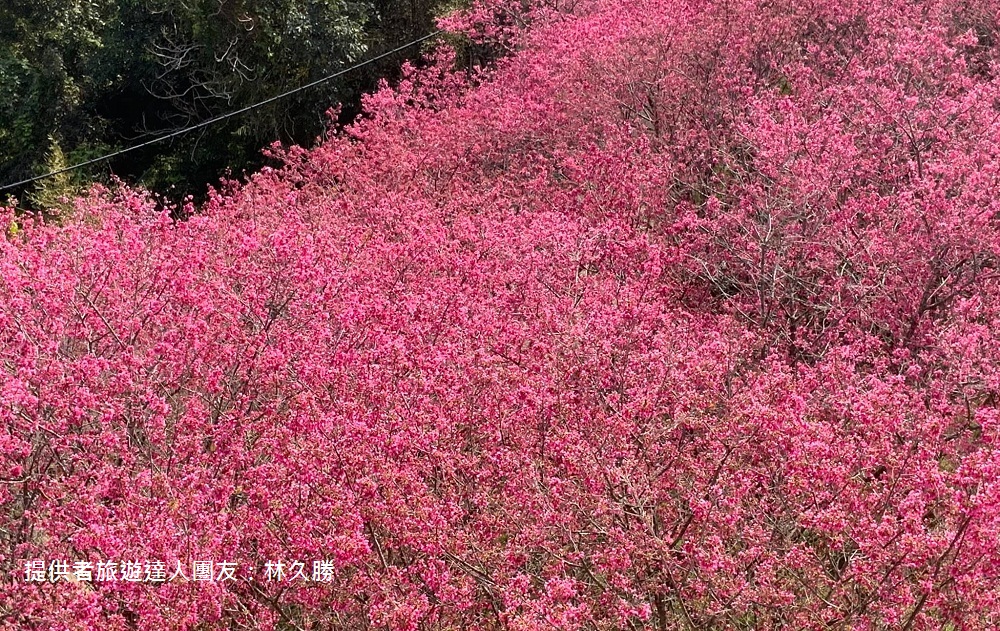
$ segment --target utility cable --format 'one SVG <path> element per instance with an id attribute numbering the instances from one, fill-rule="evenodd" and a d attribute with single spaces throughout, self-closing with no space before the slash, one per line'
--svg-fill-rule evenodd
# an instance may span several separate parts
<path id="1" fill-rule="evenodd" d="M 0 191 L 5 191 L 94 164 L 106 161 L 127 153 L 183 135 L 259 108 L 334 79 L 386 58 L 439 35 L 442 31 L 438 30 L 402 45 L 350 67 L 274 96 L 262 101 L 228 113 L 214 117 L 190 126 L 97 158 L 92 159 L 44 174 L 1 186 Z"/>

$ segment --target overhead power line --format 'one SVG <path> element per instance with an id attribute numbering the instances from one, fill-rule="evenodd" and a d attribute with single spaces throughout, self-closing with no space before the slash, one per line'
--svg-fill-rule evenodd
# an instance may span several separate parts
<path id="1" fill-rule="evenodd" d="M 439 35 L 443 31 L 437 30 L 393 49 L 352 66 L 298 87 L 279 94 L 262 101 L 228 113 L 214 117 L 193 125 L 111 153 L 57 170 L 1 186 L 0 191 L 5 191 L 94 164 L 103 162 L 133 151 L 150 146 L 246 113 L 334 79 L 386 58 Z"/>

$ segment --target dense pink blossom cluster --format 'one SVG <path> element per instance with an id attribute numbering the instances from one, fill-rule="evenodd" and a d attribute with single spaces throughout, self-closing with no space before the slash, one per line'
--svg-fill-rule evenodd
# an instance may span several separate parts
<path id="1" fill-rule="evenodd" d="M 512 631 L 651 629 L 989 630 L 1000 627 L 1000 6 L 996 0 L 586 0 L 530 3 L 489 0 L 447 20 L 446 26 L 513 52 L 488 73 L 457 73 L 446 48 L 367 100 L 367 117 L 313 150 L 285 151 L 287 166 L 227 187 L 184 221 L 174 221 L 138 191 L 94 190 L 60 226 L 0 216 L 0 461 L 0 626 L 16 629 L 508 629 Z M 150 558 L 171 568 L 212 561 L 238 564 L 235 580 L 28 581 L 33 559 L 131 563 Z M 270 580 L 276 562 L 323 559 L 323 580 Z"/>

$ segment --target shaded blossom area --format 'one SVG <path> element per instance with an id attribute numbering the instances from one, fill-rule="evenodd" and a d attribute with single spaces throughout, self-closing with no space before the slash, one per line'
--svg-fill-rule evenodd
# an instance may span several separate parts
<path id="1" fill-rule="evenodd" d="M 489 71 L 458 73 L 447 48 L 366 100 L 366 116 L 313 150 L 285 150 L 285 166 L 215 192 L 203 208 L 162 212 L 140 191 L 95 189 L 57 226 L 3 214 L 0 258 L 0 625 L 14 629 L 751 630 L 990 630 L 1000 625 L 1000 284 L 1000 81 L 997 73 L 1000 2 L 985 0 L 588 0 L 529 3 L 485 0 L 443 21 L 446 28 L 511 53 Z M 157 564 L 170 580 L 96 580 L 98 562 L 108 562 Z M 94 563 L 94 580 L 43 580 L 50 559 Z"/>

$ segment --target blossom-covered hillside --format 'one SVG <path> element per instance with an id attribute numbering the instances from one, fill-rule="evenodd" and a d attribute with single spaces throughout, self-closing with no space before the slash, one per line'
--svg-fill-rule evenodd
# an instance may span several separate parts
<path id="1" fill-rule="evenodd" d="M 228 187 L 183 221 L 173 220 L 137 191 L 93 191 L 61 225 L 42 225 L 4 214 L 0 265 L 0 626 L 13 629 L 751 630 L 989 630 L 1000 624 L 1000 200 L 1000 2 L 989 0 L 551 0 L 535 4 L 488 0 L 446 20 L 443 26 L 511 53 L 488 73 L 461 74 L 444 47 L 397 86 L 369 97 L 366 118 L 315 149 L 286 151 L 287 166 Z"/>

